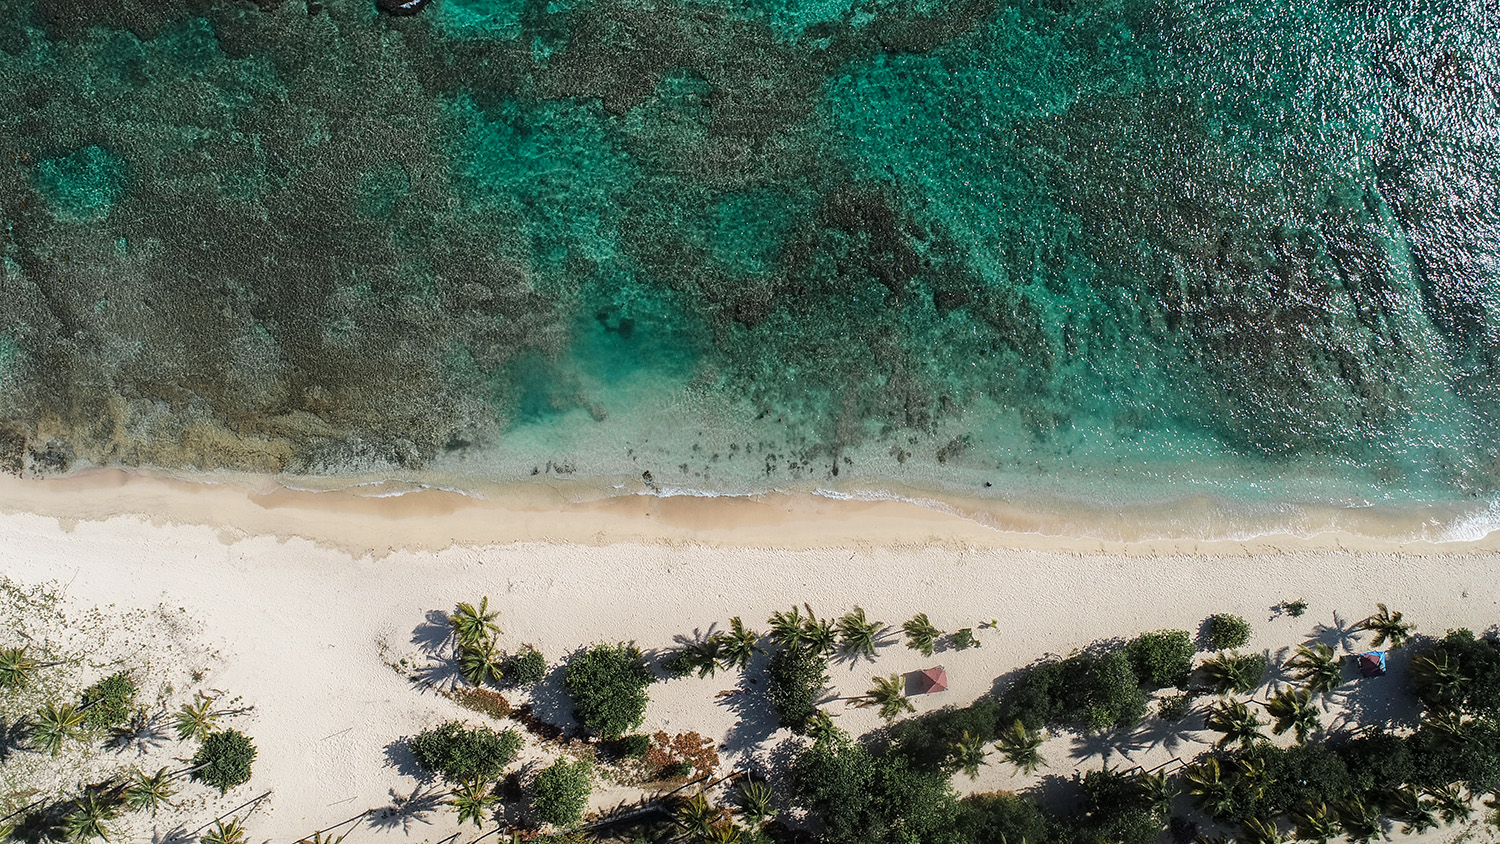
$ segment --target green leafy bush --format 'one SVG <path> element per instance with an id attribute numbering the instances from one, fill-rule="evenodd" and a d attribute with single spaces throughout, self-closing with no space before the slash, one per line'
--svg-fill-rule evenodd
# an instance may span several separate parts
<path id="1" fill-rule="evenodd" d="M 256 748 L 250 738 L 234 730 L 212 732 L 204 739 L 192 761 L 192 778 L 218 789 L 223 793 L 249 780 L 252 774 L 252 764 L 256 756 Z"/>
<path id="2" fill-rule="evenodd" d="M 1046 842 L 1059 840 L 1046 814 L 1032 801 L 1007 792 L 970 795 L 960 801 L 957 828 L 965 842 Z"/>
<path id="3" fill-rule="evenodd" d="M 1129 643 L 1127 648 L 1139 682 L 1148 688 L 1154 689 L 1171 686 L 1184 687 L 1188 682 L 1197 650 L 1189 633 L 1181 630 L 1164 630 L 1140 635 Z"/>
<path id="4" fill-rule="evenodd" d="M 954 828 L 960 809 L 946 774 L 916 771 L 900 753 L 875 754 L 850 740 L 837 738 L 813 744 L 796 755 L 790 770 L 793 804 L 804 808 L 823 825 L 822 839 L 829 844 L 948 844 L 960 841 Z"/>
<path id="5" fill-rule="evenodd" d="M 826 657 L 809 647 L 778 650 L 770 660 L 767 673 L 767 697 L 777 713 L 780 726 L 801 733 L 805 730 L 809 721 L 816 713 L 816 701 L 829 681 Z"/>
<path id="6" fill-rule="evenodd" d="M 1036 663 L 1023 671 L 1015 684 L 1005 696 L 1001 724 L 1021 720 L 1027 728 L 1067 727 L 1097 731 L 1131 728 L 1140 722 L 1146 713 L 1147 695 L 1140 687 L 1130 656 L 1123 648 L 1077 653 L 1065 659 Z"/>
<path id="7" fill-rule="evenodd" d="M 522 738 L 513 729 L 498 733 L 487 727 L 467 727 L 459 721 L 450 721 L 418 734 L 407 745 L 422 768 L 438 775 L 451 782 L 460 782 L 474 779 L 497 780 L 508 764 L 515 759 L 522 745 Z"/>
<path id="8" fill-rule="evenodd" d="M 548 664 L 544 656 L 534 648 L 527 647 L 505 661 L 501 672 L 506 683 L 517 686 L 530 686 L 542 681 L 546 675 Z"/>
<path id="9" fill-rule="evenodd" d="M 952 754 L 952 748 L 967 734 L 989 742 L 997 736 L 1001 705 L 994 698 L 984 697 L 965 707 L 945 707 L 898 722 L 890 727 L 892 749 L 907 758 L 913 766 L 921 770 L 934 771 L 942 770 Z"/>
<path id="10" fill-rule="evenodd" d="M 538 774 L 533 787 L 534 794 L 532 808 L 540 819 L 557 826 L 566 827 L 577 824 L 584 814 L 592 787 L 590 766 L 586 761 L 559 759 Z"/>
<path id="11" fill-rule="evenodd" d="M 1211 615 L 1207 622 L 1209 640 L 1214 650 L 1223 650 L 1243 647 L 1251 638 L 1251 628 L 1248 622 L 1240 616 L 1226 613 Z"/>
<path id="12" fill-rule="evenodd" d="M 649 698 L 645 691 L 652 681 L 652 676 L 641 657 L 640 651 L 632 646 L 599 644 L 570 662 L 564 680 L 564 686 L 572 700 L 575 716 L 588 729 L 602 738 L 614 738 L 633 730 L 642 723 Z"/>
<path id="13" fill-rule="evenodd" d="M 85 722 L 92 726 L 104 728 L 121 725 L 130 719 L 133 703 L 138 688 L 127 672 L 119 672 L 100 680 L 84 691 L 79 709 L 83 714 Z"/>
<path id="14" fill-rule="evenodd" d="M 624 735 L 609 742 L 609 749 L 614 753 L 626 758 L 638 759 L 645 758 L 652 745 L 651 737 L 643 734 Z"/>

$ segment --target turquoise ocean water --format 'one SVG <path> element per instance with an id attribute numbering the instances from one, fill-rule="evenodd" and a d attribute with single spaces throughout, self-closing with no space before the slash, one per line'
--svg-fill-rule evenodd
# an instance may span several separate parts
<path id="1" fill-rule="evenodd" d="M 391 15 L 370 0 L 9 0 L 0 4 L 0 464 L 33 474 L 107 465 L 263 473 L 323 485 L 383 478 L 469 490 L 543 482 L 579 497 L 628 493 L 894 495 L 1035 516 L 1037 529 L 1223 535 L 1339 527 L 1455 539 L 1500 524 L 1500 12 L 1493 3 L 1347 0 L 427 0 L 410 15 Z"/>

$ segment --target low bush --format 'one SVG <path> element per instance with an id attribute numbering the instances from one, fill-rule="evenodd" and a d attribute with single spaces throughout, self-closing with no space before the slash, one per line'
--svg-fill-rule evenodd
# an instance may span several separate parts
<path id="1" fill-rule="evenodd" d="M 541 682 L 546 675 L 548 664 L 544 656 L 534 648 L 528 647 L 504 661 L 502 672 L 502 677 L 507 684 L 515 686 L 529 686 Z"/>
<path id="2" fill-rule="evenodd" d="M 1067 727 L 1096 731 L 1127 729 L 1139 723 L 1146 713 L 1147 696 L 1140 686 L 1130 657 L 1124 649 L 1116 648 L 1075 654 L 1065 659 L 1036 663 L 1024 670 L 1015 684 L 1004 697 L 1001 724 L 1020 720 L 1029 729 Z"/>
<path id="3" fill-rule="evenodd" d="M 130 719 L 137 690 L 137 685 L 127 672 L 119 672 L 100 680 L 86 689 L 83 693 L 79 709 L 86 723 L 92 726 L 103 728 L 121 725 Z"/>
<path id="4" fill-rule="evenodd" d="M 801 733 L 805 731 L 810 720 L 817 713 L 816 702 L 829 681 L 826 657 L 808 647 L 778 650 L 768 664 L 766 696 L 778 715 L 779 726 Z"/>
<path id="5" fill-rule="evenodd" d="M 966 842 L 1046 842 L 1059 840 L 1051 821 L 1034 802 L 1008 792 L 969 795 L 960 801 L 956 828 Z"/>
<path id="6" fill-rule="evenodd" d="M 1175 722 L 1183 720 L 1191 710 L 1192 699 L 1190 695 L 1184 693 L 1164 697 L 1157 702 L 1157 716 L 1164 721 Z"/>
<path id="7" fill-rule="evenodd" d="M 791 766 L 789 780 L 792 787 L 792 801 L 823 825 L 821 839 L 829 844 L 958 844 L 961 840 L 955 827 L 960 808 L 946 774 L 918 771 L 899 753 L 877 754 L 844 738 L 818 742 L 798 753 Z"/>
<path id="8" fill-rule="evenodd" d="M 590 766 L 586 761 L 559 759 L 538 774 L 534 783 L 532 809 L 541 820 L 559 827 L 568 827 L 576 824 L 582 819 L 592 787 Z"/>
<path id="9" fill-rule="evenodd" d="M 470 710 L 480 712 L 496 719 L 504 719 L 510 716 L 513 710 L 507 699 L 500 693 L 480 688 L 460 688 L 453 691 L 450 696 L 458 704 Z"/>
<path id="10" fill-rule="evenodd" d="M 192 778 L 218 789 L 223 793 L 248 781 L 252 774 L 252 765 L 257 753 L 255 746 L 250 738 L 234 730 L 226 730 L 212 733 L 206 736 L 192 760 Z"/>
<path id="11" fill-rule="evenodd" d="M 1185 687 L 1191 674 L 1194 659 L 1197 650 L 1189 633 L 1181 630 L 1164 630 L 1140 635 L 1128 644 L 1127 649 L 1139 682 L 1147 688 L 1154 689 L 1172 686 L 1180 688 Z"/>
<path id="12" fill-rule="evenodd" d="M 579 722 L 600 738 L 616 738 L 636 728 L 642 723 L 649 698 L 646 691 L 653 678 L 638 649 L 622 644 L 615 645 L 599 644 L 571 660 L 564 678 L 564 686 L 572 700 L 574 712 Z"/>
<path id="13" fill-rule="evenodd" d="M 621 757 L 635 759 L 642 759 L 646 757 L 652 746 L 652 740 L 650 736 L 640 734 L 624 735 L 609 742 L 607 746 L 609 751 Z"/>
<path id="14" fill-rule="evenodd" d="M 1214 650 L 1223 650 L 1243 647 L 1251 638 L 1251 628 L 1248 622 L 1240 616 L 1226 613 L 1211 615 L 1207 621 L 1207 630 L 1210 643 Z"/>
<path id="15" fill-rule="evenodd" d="M 451 782 L 461 782 L 474 779 L 493 780 L 499 778 L 508 764 L 515 759 L 523 743 L 519 734 L 513 730 L 498 732 L 486 727 L 468 727 L 457 721 L 450 721 L 421 733 L 409 740 L 409 748 L 422 768 L 438 775 Z"/>
<path id="16" fill-rule="evenodd" d="M 889 733 L 893 751 L 903 755 L 919 770 L 938 771 L 948 762 L 954 745 L 966 734 L 989 742 L 997 736 L 1001 706 L 994 698 L 984 697 L 965 707 L 946 707 L 903 720 L 891 726 Z"/>

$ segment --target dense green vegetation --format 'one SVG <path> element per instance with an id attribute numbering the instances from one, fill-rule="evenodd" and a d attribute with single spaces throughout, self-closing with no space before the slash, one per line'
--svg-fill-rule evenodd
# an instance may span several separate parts
<path id="1" fill-rule="evenodd" d="M 574 657 L 569 663 L 564 678 L 564 686 L 572 700 L 575 718 L 600 738 L 614 738 L 624 735 L 640 725 L 649 699 L 646 690 L 654 678 L 635 646 L 598 644 Z"/>
<path id="2" fill-rule="evenodd" d="M 522 738 L 513 730 L 498 732 L 486 727 L 467 727 L 458 721 L 451 721 L 422 732 L 410 740 L 409 747 L 416 760 L 425 770 L 439 775 L 450 782 L 463 782 L 475 779 L 496 780 L 514 759 L 522 746 Z"/>
<path id="3" fill-rule="evenodd" d="M 534 797 L 532 806 L 538 817 L 545 822 L 562 827 L 576 825 L 582 817 L 592 788 L 591 769 L 587 761 L 559 759 L 538 773 L 533 786 Z"/>
<path id="4" fill-rule="evenodd" d="M 230 729 L 211 733 L 204 739 L 192 761 L 192 778 L 225 792 L 248 781 L 257 751 L 251 739 L 238 731 Z"/>

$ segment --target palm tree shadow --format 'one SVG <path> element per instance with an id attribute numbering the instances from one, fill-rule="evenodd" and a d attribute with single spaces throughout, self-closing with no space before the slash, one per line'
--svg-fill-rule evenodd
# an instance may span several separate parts
<path id="1" fill-rule="evenodd" d="M 543 679 L 531 688 L 530 715 L 543 723 L 559 728 L 565 737 L 570 733 L 576 721 L 573 709 L 571 696 L 567 692 L 563 682 L 566 675 L 567 667 L 572 656 L 551 667 Z M 575 652 L 574 657 L 583 651 Z"/>
<path id="2" fill-rule="evenodd" d="M 722 744 L 728 754 L 748 754 L 781 728 L 778 716 L 765 695 L 765 675 L 770 656 L 767 652 L 758 652 L 741 674 L 737 685 L 717 701 L 737 715 L 736 721 L 729 729 Z"/>
<path id="3" fill-rule="evenodd" d="M 30 730 L 28 722 L 23 718 L 17 718 L 13 720 L 7 720 L 4 716 L 0 716 L 0 766 L 8 761 L 13 753 L 26 748 Z"/>
<path id="4" fill-rule="evenodd" d="M 389 790 L 391 804 L 368 812 L 367 823 L 378 830 L 392 831 L 399 829 L 404 835 L 410 834 L 412 825 L 416 823 L 431 825 L 428 816 L 441 810 L 445 805 L 446 792 L 435 785 L 424 783 L 416 786 L 409 795 L 401 795 L 393 788 Z"/>
<path id="5" fill-rule="evenodd" d="M 423 689 L 434 689 L 440 691 L 450 690 L 458 686 L 462 678 L 456 659 L 437 659 L 435 656 L 432 662 L 412 668 L 407 679 L 414 685 Z"/>
<path id="6" fill-rule="evenodd" d="M 391 742 L 385 746 L 383 753 L 386 761 L 386 766 L 393 768 L 401 775 L 411 777 L 423 782 L 429 782 L 433 779 L 432 775 L 420 765 L 410 749 L 410 740 L 404 737 Z"/>
<path id="7" fill-rule="evenodd" d="M 1420 724 L 1422 707 L 1417 698 L 1411 693 L 1408 680 L 1411 661 L 1422 646 L 1421 637 L 1415 637 L 1402 648 L 1387 651 L 1387 673 L 1381 677 L 1363 678 L 1355 669 L 1353 681 L 1341 687 L 1343 712 L 1337 722 L 1354 723 L 1364 726 L 1382 724 L 1389 728 L 1415 728 Z M 1355 660 L 1346 658 L 1346 672 Z"/>
<path id="8" fill-rule="evenodd" d="M 138 710 L 126 724 L 111 728 L 106 744 L 108 748 L 123 752 L 132 747 L 136 748 L 137 755 L 143 756 L 163 746 L 168 739 L 163 723 L 166 713 L 164 709 L 149 714 L 144 710 Z"/>
<path id="9" fill-rule="evenodd" d="M 430 657 L 435 657 L 444 652 L 452 641 L 453 634 L 449 617 L 445 612 L 438 610 L 429 610 L 425 615 L 423 622 L 413 629 L 410 641 L 424 654 Z"/>
<path id="10" fill-rule="evenodd" d="M 1320 623 L 1314 626 L 1310 642 L 1328 645 L 1345 652 L 1354 652 L 1358 645 L 1357 638 L 1361 631 L 1357 628 L 1358 622 L 1350 622 L 1342 618 L 1336 610 L 1332 614 L 1332 624 Z"/>
<path id="11" fill-rule="evenodd" d="M 1122 747 L 1127 746 L 1129 742 L 1129 735 L 1118 732 L 1106 732 L 1094 733 L 1085 732 L 1074 734 L 1071 742 L 1071 756 L 1082 761 L 1099 755 L 1107 765 L 1111 755 L 1117 753 L 1123 757 Z"/>
<path id="12" fill-rule="evenodd" d="M 1173 722 L 1158 718 L 1149 718 L 1142 727 L 1126 736 L 1119 746 L 1122 756 L 1128 759 L 1135 753 L 1147 753 L 1159 747 L 1178 756 L 1188 744 L 1205 745 L 1210 744 L 1194 734 L 1204 731 L 1202 709 L 1192 712 L 1179 721 Z"/>

